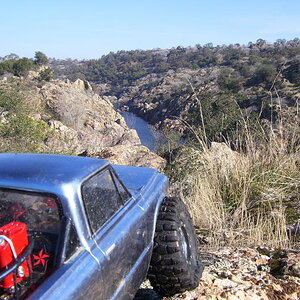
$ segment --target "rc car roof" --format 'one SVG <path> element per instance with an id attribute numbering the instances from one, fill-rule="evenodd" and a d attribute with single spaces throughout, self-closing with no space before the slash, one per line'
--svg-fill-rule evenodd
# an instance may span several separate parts
<path id="1" fill-rule="evenodd" d="M 9 153 L 0 154 L 0 187 L 6 187 L 10 188 L 47 191 L 51 190 L 51 188 L 55 189 L 60 186 L 77 183 L 82 181 L 90 175 L 108 165 L 108 161 L 100 159 L 64 155 L 42 154 L 23 154 L 19 153 L 15 154 Z"/>

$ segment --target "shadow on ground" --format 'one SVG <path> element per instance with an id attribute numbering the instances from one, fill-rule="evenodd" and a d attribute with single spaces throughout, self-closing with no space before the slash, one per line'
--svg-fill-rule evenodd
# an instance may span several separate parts
<path id="1" fill-rule="evenodd" d="M 162 298 L 161 296 L 156 293 L 153 289 L 145 288 L 140 288 L 137 293 L 133 299 L 134 300 L 161 300 Z"/>

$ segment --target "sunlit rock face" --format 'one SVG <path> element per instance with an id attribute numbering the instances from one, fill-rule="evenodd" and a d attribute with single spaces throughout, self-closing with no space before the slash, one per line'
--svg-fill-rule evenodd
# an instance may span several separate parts
<path id="1" fill-rule="evenodd" d="M 107 147 L 119 144 L 126 145 L 140 144 L 140 141 L 135 131 L 128 128 L 122 116 L 114 110 L 112 105 L 106 98 L 102 98 L 93 92 L 90 85 L 80 80 L 78 80 L 73 83 L 58 81 L 46 84 L 40 91 L 46 101 L 47 105 L 56 115 L 63 126 L 59 126 L 56 121 L 56 126 L 50 121 L 51 125 L 58 134 L 65 137 L 67 131 L 75 131 L 77 135 L 71 134 L 70 137 L 76 152 L 82 152 L 83 148 Z"/>

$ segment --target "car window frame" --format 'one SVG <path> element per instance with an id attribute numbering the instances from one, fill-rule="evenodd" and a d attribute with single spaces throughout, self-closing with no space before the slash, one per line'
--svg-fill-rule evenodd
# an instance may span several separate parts
<path id="1" fill-rule="evenodd" d="M 115 171 L 111 166 L 109 166 L 110 172 L 111 172 L 114 183 L 123 202 L 123 206 L 124 205 L 132 198 L 132 196 L 131 194 L 123 183 L 118 176 Z M 117 180 L 118 182 L 122 187 L 127 194 L 128 196 L 127 200 L 125 200 L 122 198 L 122 194 L 120 192 L 118 185 L 116 183 Z"/>

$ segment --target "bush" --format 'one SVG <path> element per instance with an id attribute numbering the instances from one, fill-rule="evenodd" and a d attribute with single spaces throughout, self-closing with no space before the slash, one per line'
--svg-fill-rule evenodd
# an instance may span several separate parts
<path id="1" fill-rule="evenodd" d="M 240 90 L 242 89 L 242 84 L 241 80 L 242 80 L 241 76 L 235 71 L 232 71 L 227 69 L 223 69 L 220 74 L 218 79 L 218 83 L 221 89 L 230 91 L 234 93 L 236 93 Z"/>
<path id="2" fill-rule="evenodd" d="M 43 53 L 39 51 L 37 51 L 36 53 L 35 51 L 34 63 L 38 65 L 45 65 L 48 61 L 48 60 L 47 56 Z"/>
<path id="3" fill-rule="evenodd" d="M 300 60 L 295 60 L 291 62 L 290 62 L 287 67 L 284 71 L 283 73 L 286 78 L 292 83 L 296 84 L 300 84 Z"/>
<path id="4" fill-rule="evenodd" d="M 186 114 L 185 118 L 188 123 L 195 126 L 195 132 L 197 132 L 201 135 L 205 135 L 205 138 L 210 141 L 222 141 L 229 138 L 236 129 L 237 125 L 241 120 L 242 114 L 236 101 L 241 99 L 236 95 L 227 92 L 215 94 L 209 92 L 204 94 L 197 98 L 195 107 L 191 107 L 189 113 Z M 193 133 L 188 134 L 193 140 L 195 137 Z"/>
<path id="5" fill-rule="evenodd" d="M 38 81 L 49 81 L 53 78 L 54 74 L 52 69 L 48 67 L 43 70 L 39 72 Z"/>
<path id="6" fill-rule="evenodd" d="M 0 106 L 4 111 L 17 112 L 22 111 L 24 108 L 24 103 L 22 98 L 17 92 L 3 89 L 0 88 Z"/>
<path id="7" fill-rule="evenodd" d="M 15 61 L 12 66 L 12 70 L 14 75 L 17 76 L 26 76 L 31 69 L 32 71 L 35 67 L 33 61 L 27 58 L 22 58 L 22 59 Z"/>

